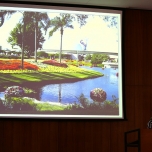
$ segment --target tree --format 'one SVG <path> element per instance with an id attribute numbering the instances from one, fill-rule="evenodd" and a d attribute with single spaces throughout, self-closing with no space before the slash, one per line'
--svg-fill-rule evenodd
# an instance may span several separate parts
<path id="1" fill-rule="evenodd" d="M 87 54 L 85 58 L 87 60 L 91 60 L 91 54 Z"/>
<path id="2" fill-rule="evenodd" d="M 104 54 L 93 54 L 91 59 L 91 63 L 96 65 L 97 64 L 102 64 L 102 62 L 107 61 L 109 59 L 108 55 Z"/>
<path id="3" fill-rule="evenodd" d="M 38 45 L 37 41 L 38 37 L 37 35 L 39 31 L 38 30 L 42 28 L 46 31 L 48 27 L 48 22 L 49 24 L 50 20 L 47 14 L 48 13 L 34 12 L 26 12 L 26 15 L 25 20 L 27 20 L 27 22 L 30 26 L 31 24 L 35 30 L 35 62 L 37 62 L 37 49 L 39 48 Z"/>
<path id="4" fill-rule="evenodd" d="M 37 53 L 38 57 L 48 58 L 49 56 L 49 54 L 44 51 L 41 51 Z"/>
<path id="5" fill-rule="evenodd" d="M 59 29 L 60 29 L 61 39 L 60 48 L 59 59 L 61 64 L 61 57 L 62 47 L 62 43 L 63 29 L 65 28 L 69 28 L 73 29 L 74 28 L 72 24 L 71 26 L 71 24 L 73 20 L 73 16 L 72 16 L 69 14 L 60 14 L 60 17 L 58 17 L 58 16 L 51 20 L 50 22 L 50 26 L 54 28 L 50 31 L 49 32 L 49 37 L 53 35 L 53 33 L 57 31 Z"/>
<path id="6" fill-rule="evenodd" d="M 114 27 L 118 28 L 118 18 L 114 16 L 103 16 L 103 20 L 108 23 L 108 27 Z"/>
<path id="7" fill-rule="evenodd" d="M 0 10 L 0 27 L 4 24 L 5 18 L 5 17 L 9 17 L 14 13 L 17 11 L 2 10 Z"/>
<path id="8" fill-rule="evenodd" d="M 59 28 L 61 36 L 60 50 L 59 57 L 59 61 L 61 64 L 61 60 L 62 46 L 62 39 L 64 28 L 69 28 L 73 29 L 74 28 L 72 24 L 72 23 L 76 18 L 77 20 L 80 25 L 80 27 L 86 24 L 86 20 L 88 17 L 87 15 L 83 15 L 79 14 L 75 15 L 75 16 L 70 14 L 66 14 L 62 13 L 64 14 L 60 14 L 59 18 L 57 15 L 55 18 L 50 21 L 49 26 L 54 28 L 49 32 L 49 37 L 51 37 L 55 31 L 56 32 Z"/>
<path id="9" fill-rule="evenodd" d="M 33 28 L 33 24 L 29 23 L 31 24 L 26 24 L 26 28 L 25 28 L 26 30 L 24 32 L 24 49 L 25 53 L 28 57 L 29 59 L 31 55 L 33 55 L 35 48 L 35 43 L 33 43 L 33 40 L 35 40 L 35 29 Z M 23 31 L 24 25 L 20 23 L 18 23 L 14 29 L 10 32 L 10 36 L 7 41 L 9 43 L 13 46 L 12 47 L 16 46 L 16 45 L 20 47 L 21 49 L 22 47 L 22 43 Z M 37 35 L 36 40 L 37 38 L 36 48 L 37 46 L 36 50 L 38 48 L 42 48 L 42 45 L 45 40 L 43 36 L 40 28 L 38 28 Z"/>

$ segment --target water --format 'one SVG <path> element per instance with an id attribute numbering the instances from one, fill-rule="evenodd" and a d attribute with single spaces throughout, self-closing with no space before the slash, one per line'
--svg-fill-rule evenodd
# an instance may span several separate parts
<path id="1" fill-rule="evenodd" d="M 0 99 L 4 99 L 4 92 L 0 92 Z"/>
<path id="2" fill-rule="evenodd" d="M 107 94 L 107 100 L 113 100 L 112 95 L 114 95 L 117 99 L 118 97 L 118 78 L 116 75 L 116 74 L 118 71 L 118 69 L 108 68 L 104 69 L 96 67 L 91 68 L 89 67 L 80 67 L 83 68 L 90 69 L 98 71 L 104 74 L 104 76 L 103 77 L 99 77 L 97 78 L 84 80 L 72 83 L 53 84 L 50 84 L 45 86 L 41 88 L 40 95 L 40 100 L 45 102 L 48 101 L 58 102 L 65 103 L 71 103 L 78 102 L 78 100 L 77 98 L 83 93 L 85 97 L 89 99 L 91 102 L 90 95 L 90 91 L 93 89 L 98 88 L 102 88 Z"/>
<path id="3" fill-rule="evenodd" d="M 38 98 L 40 101 L 49 102 L 47 101 L 53 102 L 70 103 L 75 103 L 73 102 L 79 103 L 78 101 L 78 97 L 83 93 L 85 97 L 92 101 L 90 97 L 90 91 L 93 89 L 98 88 L 102 88 L 107 94 L 107 100 L 113 101 L 112 95 L 114 95 L 117 99 L 118 97 L 118 78 L 116 75 L 116 74 L 118 71 L 118 69 L 108 68 L 104 69 L 96 67 L 91 68 L 89 67 L 84 67 L 82 66 L 81 68 L 89 69 L 98 71 L 104 74 L 104 76 L 92 79 L 89 79 L 76 82 L 68 83 L 54 84 L 50 84 L 43 86 L 40 90 L 40 94 L 39 92 Z M 4 92 L 0 92 L 0 98 L 4 98 Z"/>

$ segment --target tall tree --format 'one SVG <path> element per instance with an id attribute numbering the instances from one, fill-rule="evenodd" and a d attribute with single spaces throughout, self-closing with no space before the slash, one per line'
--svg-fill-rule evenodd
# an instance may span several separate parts
<path id="1" fill-rule="evenodd" d="M 60 46 L 59 61 L 61 63 L 62 46 L 62 39 L 64 28 L 69 28 L 73 29 L 75 27 L 72 24 L 73 21 L 77 19 L 77 20 L 80 25 L 80 27 L 86 24 L 86 20 L 88 17 L 87 15 L 75 14 L 77 15 L 66 14 L 62 13 L 64 14 L 60 14 L 60 16 L 57 16 L 53 19 L 52 19 L 48 25 L 49 26 L 54 28 L 50 31 L 49 32 L 49 37 L 51 37 L 55 31 L 56 32 L 58 30 L 60 30 L 61 37 Z"/>
<path id="2" fill-rule="evenodd" d="M 24 49 L 25 53 L 28 57 L 29 59 L 30 57 L 30 56 L 34 54 L 35 47 L 35 43 L 32 41 L 35 41 L 35 29 L 34 29 L 32 24 L 26 24 L 26 28 L 25 28 L 26 30 L 24 31 L 24 25 L 20 23 L 18 23 L 14 29 L 10 32 L 10 36 L 7 41 L 9 43 L 13 46 L 12 47 L 17 45 L 18 46 L 21 48 L 22 48 L 22 43 L 23 31 L 24 33 Z M 40 26 L 37 31 L 37 35 L 36 40 L 37 38 L 36 44 L 36 48 L 37 46 L 36 50 L 38 48 L 42 48 L 43 43 L 45 40 L 41 31 L 41 30 Z"/>
<path id="3" fill-rule="evenodd" d="M 48 13 L 36 12 L 26 12 L 26 14 L 25 19 L 29 26 L 32 25 L 35 30 L 35 43 L 34 41 L 35 45 L 35 60 L 37 63 L 37 49 L 39 48 L 38 45 L 37 41 L 38 37 L 38 35 L 37 35 L 39 31 L 38 30 L 42 28 L 46 31 L 48 26 L 48 24 L 50 20 L 47 14 Z"/>
<path id="4" fill-rule="evenodd" d="M 50 26 L 54 28 L 50 31 L 49 32 L 49 37 L 53 35 L 53 33 L 57 31 L 59 28 L 61 36 L 60 48 L 59 59 L 59 60 L 61 64 L 61 59 L 62 47 L 62 43 L 63 29 L 65 28 L 69 28 L 73 29 L 74 28 L 72 24 L 71 24 L 73 21 L 73 16 L 72 16 L 69 14 L 60 14 L 59 18 L 58 16 L 51 20 L 50 22 Z"/>

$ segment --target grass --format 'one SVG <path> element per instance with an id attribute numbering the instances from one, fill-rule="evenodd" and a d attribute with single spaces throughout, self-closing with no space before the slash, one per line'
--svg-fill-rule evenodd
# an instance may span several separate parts
<path id="1" fill-rule="evenodd" d="M 102 73 L 91 70 L 84 69 L 70 65 L 69 64 L 68 68 L 58 67 L 41 63 L 43 61 L 35 63 L 29 60 L 28 62 L 32 62 L 32 63 L 37 65 L 40 69 L 36 71 L 37 70 L 0 70 L 0 85 L 2 86 L 10 84 L 24 84 L 34 82 L 41 82 L 48 81 L 54 83 L 58 81 L 68 82 L 71 81 L 77 81 L 79 80 L 93 78 L 103 76 L 103 74 Z"/>
<path id="2" fill-rule="evenodd" d="M 17 113 L 15 114 L 21 113 L 25 114 L 26 113 L 33 113 L 37 114 L 37 113 L 41 114 L 45 113 L 50 114 L 67 114 L 91 115 L 109 115 L 113 114 L 114 115 L 118 115 L 119 113 L 119 108 L 118 104 L 115 103 L 115 101 L 111 102 L 109 101 L 105 101 L 104 104 L 95 103 L 89 102 L 89 100 L 84 96 L 80 96 L 79 99 L 80 104 L 63 104 L 59 102 L 39 102 L 41 101 L 34 99 L 36 98 L 22 97 L 8 97 L 4 99 L 5 100 L 0 99 L 0 114 L 1 112 L 8 113 Z M 9 107 L 11 104 L 12 108 L 10 109 Z M 32 90 L 26 90 L 28 91 L 33 92 Z"/>
<path id="3" fill-rule="evenodd" d="M 49 103 L 37 103 L 36 109 L 37 107 L 38 111 L 60 111 L 65 110 L 66 107 L 62 105 L 53 105 Z"/>

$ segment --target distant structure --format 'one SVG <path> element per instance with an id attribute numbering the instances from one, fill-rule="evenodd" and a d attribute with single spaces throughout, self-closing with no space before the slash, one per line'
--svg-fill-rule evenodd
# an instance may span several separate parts
<path id="1" fill-rule="evenodd" d="M 80 40 L 80 43 L 84 46 L 84 50 L 86 50 L 87 46 L 87 40 L 86 43 L 82 40 Z"/>

